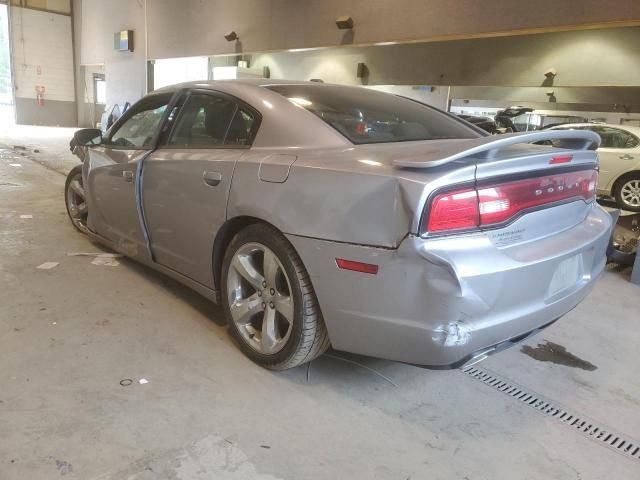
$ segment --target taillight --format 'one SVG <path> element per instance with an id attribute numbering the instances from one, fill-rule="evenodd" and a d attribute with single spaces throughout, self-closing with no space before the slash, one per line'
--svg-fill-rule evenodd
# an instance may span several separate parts
<path id="1" fill-rule="evenodd" d="M 430 213 L 428 217 L 428 222 L 427 231 L 434 232 L 453 230 L 467 229 L 475 227 L 479 225 L 479 214 L 477 192 L 473 189 L 468 189 L 437 195 L 433 200 Z"/>
<path id="2" fill-rule="evenodd" d="M 527 179 L 481 186 L 475 189 L 462 189 L 437 195 L 431 203 L 429 212 L 425 212 L 422 232 L 436 232 L 466 230 L 481 227 L 488 227 L 505 223 L 514 218 L 523 211 L 575 198 L 580 198 L 586 201 L 595 200 L 598 174 L 595 170 L 562 173 Z"/>

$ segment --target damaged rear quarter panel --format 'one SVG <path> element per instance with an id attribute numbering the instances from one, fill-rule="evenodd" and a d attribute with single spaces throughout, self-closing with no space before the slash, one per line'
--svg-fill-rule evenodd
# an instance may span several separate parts
<path id="1" fill-rule="evenodd" d="M 389 164 L 377 161 L 373 164 L 361 163 L 354 149 L 337 149 L 323 152 L 294 150 L 276 152 L 270 149 L 252 149 L 238 162 L 234 175 L 228 207 L 228 218 L 244 215 L 260 218 L 273 224 L 284 233 L 349 243 L 395 248 L 411 230 L 424 189 L 424 175 L 414 172 L 403 174 Z M 275 153 L 295 153 L 299 158 L 291 165 L 287 180 L 279 183 L 265 181 L 260 178 L 260 164 L 264 170 L 264 160 Z"/>

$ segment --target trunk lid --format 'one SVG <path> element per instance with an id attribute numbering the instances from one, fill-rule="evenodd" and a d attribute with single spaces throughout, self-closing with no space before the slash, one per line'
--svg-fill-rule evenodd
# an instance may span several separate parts
<path id="1" fill-rule="evenodd" d="M 596 150 L 601 139 L 591 131 L 565 131 L 559 136 L 557 131 L 542 131 L 480 138 L 438 144 L 415 155 L 398 157 L 393 162 L 394 167 L 404 170 L 416 170 L 426 174 L 439 172 L 438 179 L 425 186 L 423 213 L 418 231 L 422 234 L 432 235 L 424 220 L 428 219 L 435 204 L 441 200 L 442 210 L 438 210 L 442 234 L 463 233 L 450 230 L 446 207 L 456 202 L 455 191 L 477 191 L 479 215 L 475 230 L 487 230 L 500 246 L 529 241 L 567 229 L 583 221 L 592 205 L 591 200 L 579 201 L 584 185 L 592 183 L 582 172 L 591 172 L 598 167 Z M 473 168 L 474 184 L 461 186 L 447 182 L 453 172 L 469 169 Z M 473 231 L 473 201 L 466 193 L 469 203 L 462 210 L 450 211 L 452 215 L 466 211 L 463 223 L 467 231 Z M 495 235 L 496 231 L 517 231 L 518 235 L 508 235 L 509 241 L 503 242 L 504 235 Z M 493 216 L 501 221 L 484 221 Z M 452 198 L 448 191 L 454 191 Z M 502 196 L 505 191 L 512 193 Z"/>

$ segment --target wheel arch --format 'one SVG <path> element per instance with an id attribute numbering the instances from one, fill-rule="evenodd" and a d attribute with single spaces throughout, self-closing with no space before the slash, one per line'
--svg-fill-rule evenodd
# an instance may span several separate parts
<path id="1" fill-rule="evenodd" d="M 610 190 L 611 196 L 615 196 L 616 191 L 619 185 L 628 177 L 633 176 L 640 177 L 640 169 L 633 169 L 625 172 L 618 176 L 611 184 L 611 188 Z"/>
<path id="2" fill-rule="evenodd" d="M 221 283 L 222 267 L 225 254 L 228 247 L 235 235 L 243 229 L 250 225 L 260 223 L 266 224 L 280 231 L 275 225 L 261 218 L 248 215 L 241 215 L 227 220 L 218 231 L 213 245 L 212 260 L 214 288 L 219 290 Z"/>

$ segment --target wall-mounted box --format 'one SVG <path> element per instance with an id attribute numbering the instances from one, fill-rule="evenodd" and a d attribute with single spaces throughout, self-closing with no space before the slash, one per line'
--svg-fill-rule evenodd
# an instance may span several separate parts
<path id="1" fill-rule="evenodd" d="M 114 49 L 118 51 L 127 51 L 132 52 L 134 51 L 133 34 L 133 30 L 126 30 L 119 32 L 114 33 Z"/>

